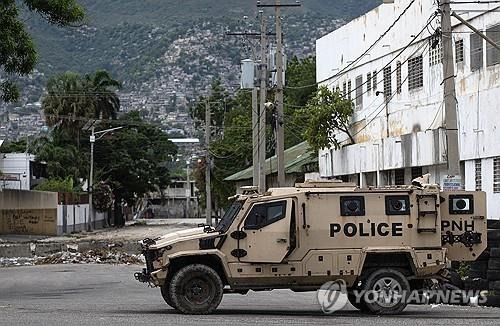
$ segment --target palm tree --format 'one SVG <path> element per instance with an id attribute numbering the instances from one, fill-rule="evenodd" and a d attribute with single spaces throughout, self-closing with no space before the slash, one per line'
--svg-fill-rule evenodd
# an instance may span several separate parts
<path id="1" fill-rule="evenodd" d="M 120 101 L 115 91 L 121 88 L 121 83 L 118 81 L 112 78 L 108 72 L 104 70 L 100 70 L 91 75 L 86 75 L 85 78 L 89 88 L 93 92 L 94 107 L 95 113 L 93 117 L 103 119 L 116 119 L 116 117 L 120 107 Z"/>

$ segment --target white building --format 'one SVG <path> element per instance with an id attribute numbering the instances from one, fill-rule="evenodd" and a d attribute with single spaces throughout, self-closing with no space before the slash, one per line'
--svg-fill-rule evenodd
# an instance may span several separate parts
<path id="1" fill-rule="evenodd" d="M 42 182 L 45 175 L 45 165 L 35 161 L 35 155 L 24 153 L 16 153 L 2 154 L 0 149 L 0 189 L 6 189 L 29 190 L 33 189 L 38 184 Z"/>
<path id="2" fill-rule="evenodd" d="M 431 18 L 438 8 L 433 0 L 417 0 L 410 6 L 411 0 L 395 0 L 395 4 L 384 4 L 378 7 L 317 41 L 317 79 L 320 84 L 337 89 L 354 101 L 355 112 L 352 118 L 351 131 L 357 144 L 351 144 L 345 134 L 339 134 L 338 139 L 344 141 L 341 150 L 325 149 L 319 153 L 321 177 L 338 178 L 356 182 L 363 186 L 399 184 L 408 184 L 412 178 L 430 172 L 432 182 L 441 183 L 446 173 L 446 135 L 444 129 L 443 76 L 441 44 L 440 37 L 431 36 L 440 25 L 440 18 Z M 453 18 L 453 36 L 457 78 L 456 83 L 458 107 L 460 156 L 466 190 L 482 189 L 488 193 L 488 209 L 490 218 L 500 218 L 500 112 L 497 106 L 500 100 L 500 52 Z M 451 8 L 494 40 L 500 43 L 500 12 L 483 10 L 496 8 L 499 4 L 453 4 Z M 408 7 L 407 11 L 389 32 L 374 46 L 370 47 Z M 356 60 L 366 49 L 371 49 L 360 60 Z M 414 37 L 416 42 L 405 48 Z"/>

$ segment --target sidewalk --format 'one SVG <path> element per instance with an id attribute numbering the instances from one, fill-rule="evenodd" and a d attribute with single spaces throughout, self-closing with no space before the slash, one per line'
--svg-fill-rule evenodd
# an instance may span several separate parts
<path id="1" fill-rule="evenodd" d="M 138 241 L 148 238 L 155 238 L 163 235 L 169 233 L 184 229 L 196 227 L 200 224 L 204 222 L 204 219 L 162 219 L 152 220 L 138 220 L 127 222 L 125 227 L 121 228 L 109 228 L 93 231 L 95 232 L 85 232 L 56 237 L 42 236 L 18 235 L 0 235 L 0 258 L 39 257 L 46 257 L 57 253 L 70 251 L 75 252 L 86 252 L 90 250 L 110 250 L 123 252 L 131 254 L 139 254 L 141 249 Z"/>

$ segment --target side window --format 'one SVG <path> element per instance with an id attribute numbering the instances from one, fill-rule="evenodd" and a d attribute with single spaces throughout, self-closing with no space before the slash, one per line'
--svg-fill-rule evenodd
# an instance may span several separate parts
<path id="1" fill-rule="evenodd" d="M 342 216 L 365 216 L 365 200 L 363 196 L 340 196 L 340 208 Z"/>
<path id="2" fill-rule="evenodd" d="M 410 215 L 410 209 L 409 196 L 386 196 L 385 199 L 386 215 Z"/>
<path id="3" fill-rule="evenodd" d="M 244 226 L 247 229 L 259 229 L 263 227 L 271 224 L 279 220 L 283 219 L 286 215 L 286 201 L 275 202 L 255 205 L 247 216 Z"/>

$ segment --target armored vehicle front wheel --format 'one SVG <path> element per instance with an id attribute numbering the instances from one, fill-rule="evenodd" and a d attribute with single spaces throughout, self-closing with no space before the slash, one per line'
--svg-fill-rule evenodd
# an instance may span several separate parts
<path id="1" fill-rule="evenodd" d="M 170 281 L 166 281 L 164 285 L 160 287 L 161 293 L 162 296 L 164 300 L 170 307 L 175 308 L 172 301 L 171 293 L 169 290 Z"/>
<path id="2" fill-rule="evenodd" d="M 169 290 L 172 304 L 179 311 L 186 314 L 209 314 L 216 310 L 222 299 L 223 293 L 223 284 L 217 272 L 208 266 L 199 264 L 192 264 L 184 267 L 177 271 L 170 281 Z"/>
<path id="3" fill-rule="evenodd" d="M 383 315 L 394 314 L 399 314 L 404 310 L 407 304 L 407 298 L 410 293 L 410 286 L 406 277 L 399 271 L 392 269 L 379 269 L 370 274 L 364 283 L 363 290 L 365 290 L 365 304 L 367 308 L 371 313 Z"/>

